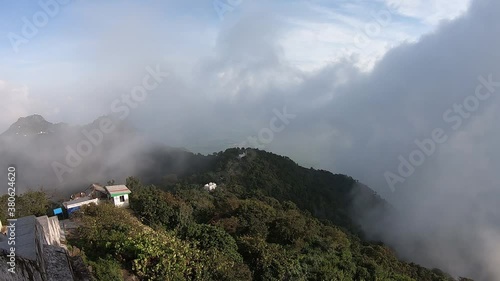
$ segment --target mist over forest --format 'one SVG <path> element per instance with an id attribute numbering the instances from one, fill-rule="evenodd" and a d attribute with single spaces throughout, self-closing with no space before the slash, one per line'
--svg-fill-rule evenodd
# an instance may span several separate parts
<path id="1" fill-rule="evenodd" d="M 0 170 L 15 164 L 18 171 L 18 192 L 44 187 L 62 199 L 92 183 L 123 182 L 130 176 L 137 177 L 144 184 L 166 185 L 205 173 L 214 173 L 220 152 L 232 148 L 244 148 L 286 156 L 301 166 L 352 177 L 361 190 L 370 189 L 388 204 L 366 205 L 366 193 L 354 188 L 351 210 L 367 241 L 380 241 L 392 248 L 400 259 L 447 272 L 453 277 L 466 276 L 479 280 L 500 280 L 500 186 L 499 113 L 500 73 L 499 2 L 492 0 L 392 1 L 295 1 L 291 4 L 274 1 L 238 1 L 220 6 L 227 1 L 188 1 L 111 2 L 77 1 L 62 5 L 43 27 L 37 27 L 33 36 L 25 36 L 29 30 L 18 17 L 35 14 L 41 7 L 25 4 L 5 4 L 12 12 L 0 21 L 9 34 L 0 44 L 0 111 Z M 0 181 L 7 182 L 7 174 L 1 173 Z"/>

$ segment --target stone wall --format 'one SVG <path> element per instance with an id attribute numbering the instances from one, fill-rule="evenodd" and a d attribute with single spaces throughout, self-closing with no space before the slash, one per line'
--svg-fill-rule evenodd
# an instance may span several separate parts
<path id="1" fill-rule="evenodd" d="M 70 281 L 74 280 L 73 273 L 65 246 L 60 243 L 61 231 L 58 218 L 44 216 L 36 218 L 32 216 L 17 219 L 15 232 L 16 234 L 16 263 L 15 274 L 8 272 L 8 259 L 7 255 L 11 246 L 7 242 L 7 236 L 0 235 L 0 280 L 5 281 L 24 281 L 28 280 L 41 281 L 60 281 L 58 280 Z"/>

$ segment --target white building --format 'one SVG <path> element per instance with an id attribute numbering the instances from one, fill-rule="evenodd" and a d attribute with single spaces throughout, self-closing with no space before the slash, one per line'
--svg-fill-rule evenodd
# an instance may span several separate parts
<path id="1" fill-rule="evenodd" d="M 63 203 L 63 205 L 67 210 L 68 214 L 78 210 L 81 206 L 91 204 L 91 203 L 98 204 L 105 201 L 111 201 L 115 206 L 120 207 L 129 207 L 129 194 L 132 192 L 124 185 L 115 185 L 102 187 L 102 186 L 96 184 L 92 184 L 87 191 L 72 196 L 74 199 Z"/>
<path id="2" fill-rule="evenodd" d="M 217 184 L 212 182 L 209 183 L 204 186 L 204 189 L 208 191 L 212 191 L 216 189 L 217 188 Z"/>
<path id="3" fill-rule="evenodd" d="M 129 194 L 132 192 L 124 185 L 115 185 L 111 186 L 105 186 L 105 190 L 107 191 L 108 195 L 115 206 L 120 207 L 128 207 L 129 205 Z"/>
<path id="4" fill-rule="evenodd" d="M 68 201 L 63 203 L 63 205 L 67 210 L 68 214 L 70 214 L 75 211 L 79 210 L 81 206 L 90 204 L 92 203 L 97 204 L 99 203 L 99 199 L 97 198 L 85 197 L 81 197 L 79 198 L 74 200 Z"/>

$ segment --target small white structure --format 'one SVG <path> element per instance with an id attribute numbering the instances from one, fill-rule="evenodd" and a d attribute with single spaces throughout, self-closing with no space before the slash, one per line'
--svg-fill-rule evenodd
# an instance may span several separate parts
<path id="1" fill-rule="evenodd" d="M 115 185 L 111 186 L 106 186 L 104 187 L 115 206 L 120 207 L 128 207 L 129 205 L 129 194 L 132 192 L 124 185 Z"/>
<path id="2" fill-rule="evenodd" d="M 65 202 L 63 202 L 63 206 L 67 209 L 68 214 L 70 214 L 75 211 L 79 210 L 81 206 L 90 204 L 92 203 L 97 204 L 99 203 L 99 199 L 97 198 L 94 199 L 90 197 L 80 197 L 80 198 L 73 200 Z"/>
<path id="3" fill-rule="evenodd" d="M 208 191 L 212 191 L 216 189 L 217 188 L 217 184 L 212 182 L 209 183 L 204 186 L 204 189 Z"/>
<path id="4" fill-rule="evenodd" d="M 107 186 L 103 187 L 97 184 L 93 184 L 88 188 L 87 192 L 83 192 L 73 195 L 71 200 L 63 203 L 63 205 L 66 209 L 69 214 L 80 209 L 81 206 L 91 204 L 91 203 L 98 204 L 105 201 L 111 201 L 115 206 L 120 207 L 129 207 L 129 194 L 132 192 L 124 185 L 117 185 Z"/>

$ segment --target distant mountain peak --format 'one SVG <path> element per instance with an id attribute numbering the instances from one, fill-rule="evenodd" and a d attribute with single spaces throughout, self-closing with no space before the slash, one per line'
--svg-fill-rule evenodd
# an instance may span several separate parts
<path id="1" fill-rule="evenodd" d="M 3 133 L 2 136 L 20 136 L 25 137 L 29 136 L 53 133 L 55 129 L 55 125 L 47 121 L 46 121 L 44 117 L 38 114 L 28 116 L 19 118 L 15 123 L 10 126 L 8 130 Z"/>
<path id="2" fill-rule="evenodd" d="M 17 122 L 21 122 L 27 120 L 27 121 L 36 122 L 47 122 L 44 117 L 38 114 L 34 114 L 29 116 L 24 117 L 20 117 Z"/>
<path id="3" fill-rule="evenodd" d="M 84 125 L 77 125 L 73 126 L 66 123 L 52 123 L 46 120 L 42 115 L 35 114 L 24 117 L 21 117 L 14 123 L 4 133 L 0 134 L 0 137 L 27 137 L 41 135 L 63 135 L 68 132 L 72 132 L 73 133 L 80 128 L 89 130 L 99 128 L 102 122 L 110 122 L 116 127 L 115 131 L 122 133 L 126 132 L 131 133 L 135 132 L 135 129 L 125 122 L 113 115 L 102 115 L 91 123 Z"/>

